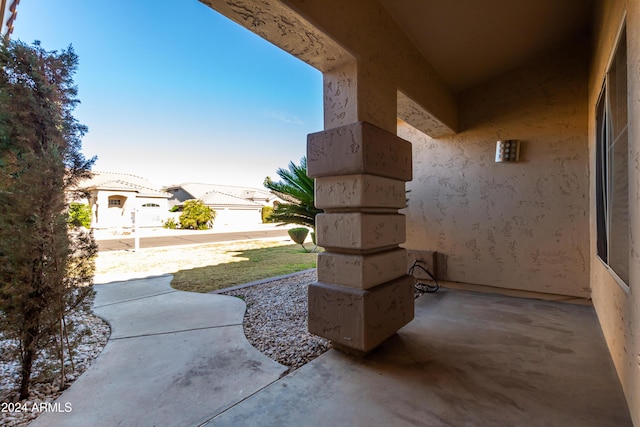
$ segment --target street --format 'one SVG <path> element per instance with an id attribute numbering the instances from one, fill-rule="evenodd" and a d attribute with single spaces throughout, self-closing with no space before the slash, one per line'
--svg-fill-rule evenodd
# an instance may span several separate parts
<path id="1" fill-rule="evenodd" d="M 227 233 L 215 233 L 173 236 L 140 237 L 140 248 L 149 248 L 180 245 L 198 244 L 224 242 L 288 236 L 287 228 L 279 229 L 231 232 Z M 134 237 L 127 236 L 120 239 L 114 239 L 96 240 L 100 251 L 104 251 L 125 250 L 134 248 Z"/>

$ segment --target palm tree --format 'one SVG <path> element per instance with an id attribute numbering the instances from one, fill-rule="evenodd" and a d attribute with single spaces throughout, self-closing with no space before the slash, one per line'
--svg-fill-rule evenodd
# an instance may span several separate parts
<path id="1" fill-rule="evenodd" d="M 290 161 L 287 169 L 280 168 L 277 172 L 281 179 L 279 182 L 273 182 L 270 177 L 265 178 L 264 186 L 286 202 L 276 204 L 270 218 L 276 222 L 280 222 L 286 224 L 297 224 L 307 226 L 315 230 L 315 216 L 323 211 L 315 207 L 314 202 L 314 179 L 307 177 L 307 164 L 306 157 L 302 157 L 299 166 Z"/>

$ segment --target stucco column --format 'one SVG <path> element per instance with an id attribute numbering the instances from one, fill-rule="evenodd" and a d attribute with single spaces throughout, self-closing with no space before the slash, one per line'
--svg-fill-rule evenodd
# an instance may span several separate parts
<path id="1" fill-rule="evenodd" d="M 309 331 L 332 341 L 334 347 L 351 352 L 366 353 L 380 344 L 414 318 L 413 280 L 406 273 L 406 251 L 397 245 L 405 241 L 405 217 L 397 212 L 406 205 L 405 182 L 412 179 L 411 144 L 391 133 L 369 123 L 362 121 L 309 135 L 307 151 L 309 176 L 316 178 L 315 195 L 316 206 L 326 211 L 316 218 L 317 243 L 327 251 L 318 255 L 318 282 L 309 285 Z"/>
<path id="2" fill-rule="evenodd" d="M 397 245 L 405 241 L 405 217 L 397 212 L 406 205 L 405 182 L 412 179 L 412 149 L 410 143 L 396 136 L 397 111 L 396 92 L 381 70 L 354 60 L 323 74 L 325 131 L 309 135 L 307 146 L 307 173 L 315 179 L 315 205 L 326 212 L 316 217 L 317 242 L 327 251 L 318 255 L 318 282 L 311 284 L 308 291 L 308 331 L 331 340 L 335 348 L 354 353 L 361 354 L 372 350 L 414 318 L 413 279 L 406 275 L 407 258 L 406 251 Z"/>

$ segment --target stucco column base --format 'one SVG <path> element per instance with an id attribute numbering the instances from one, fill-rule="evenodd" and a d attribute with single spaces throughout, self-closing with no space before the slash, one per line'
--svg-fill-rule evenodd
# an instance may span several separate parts
<path id="1" fill-rule="evenodd" d="M 369 352 L 394 334 L 399 329 L 411 321 L 414 316 L 413 280 L 411 276 L 405 275 L 381 285 L 365 290 L 317 282 L 310 284 L 308 289 L 309 313 L 308 324 L 309 332 L 329 339 L 339 349 L 343 346 L 361 353 Z"/>
<path id="2" fill-rule="evenodd" d="M 315 206 L 322 209 L 342 209 L 346 206 L 352 207 L 356 206 L 361 209 L 372 208 L 400 209 L 406 207 L 406 201 L 405 182 L 373 175 L 359 174 L 319 178 L 315 179 Z"/>
<path id="3" fill-rule="evenodd" d="M 397 246 L 405 241 L 406 231 L 405 215 L 394 213 L 385 214 L 375 213 L 348 212 L 346 213 L 324 213 L 316 215 L 316 225 L 318 245 L 333 252 L 342 251 L 375 252 Z"/>
<path id="4" fill-rule="evenodd" d="M 368 255 L 364 254 L 344 254 L 325 252 L 319 253 L 317 261 L 318 266 L 317 273 L 319 282 L 328 283 L 362 289 L 368 289 L 402 276 L 408 271 L 407 264 L 407 251 L 401 247 L 391 250 Z"/>

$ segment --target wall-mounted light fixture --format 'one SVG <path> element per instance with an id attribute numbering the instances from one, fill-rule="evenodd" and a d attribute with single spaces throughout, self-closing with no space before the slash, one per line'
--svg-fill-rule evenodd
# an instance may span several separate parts
<path id="1" fill-rule="evenodd" d="M 495 162 L 516 162 L 519 160 L 520 150 L 520 141 L 516 140 L 504 140 L 496 142 L 496 149 Z"/>

